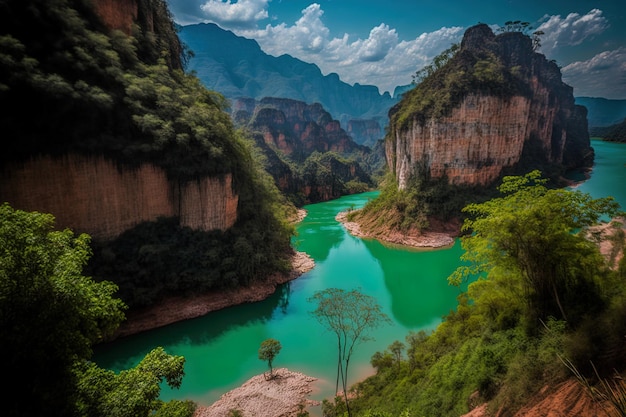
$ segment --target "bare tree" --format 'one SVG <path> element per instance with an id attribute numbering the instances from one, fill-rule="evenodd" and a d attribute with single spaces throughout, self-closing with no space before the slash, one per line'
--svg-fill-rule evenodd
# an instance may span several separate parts
<path id="1" fill-rule="evenodd" d="M 383 324 L 390 323 L 390 319 L 381 309 L 375 299 L 356 290 L 348 291 L 335 288 L 329 288 L 315 293 L 309 300 L 316 303 L 317 307 L 312 313 L 325 328 L 335 334 L 337 341 L 338 354 L 337 363 L 336 395 L 339 391 L 339 383 L 341 382 L 348 415 L 351 415 L 348 400 L 348 372 L 350 359 L 355 347 L 358 343 L 373 339 L 368 333 L 373 329 Z"/>

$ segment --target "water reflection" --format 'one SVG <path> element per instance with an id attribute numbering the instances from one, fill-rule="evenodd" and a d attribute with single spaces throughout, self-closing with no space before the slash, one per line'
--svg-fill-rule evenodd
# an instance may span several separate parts
<path id="1" fill-rule="evenodd" d="M 391 310 L 395 320 L 408 328 L 419 328 L 427 326 L 435 320 L 441 318 L 443 310 L 445 315 L 449 310 L 442 309 L 442 305 L 453 309 L 455 298 L 462 290 L 447 284 L 447 278 L 459 264 L 450 260 L 459 258 L 462 252 L 458 240 L 453 247 L 447 249 L 431 250 L 412 249 L 403 247 L 389 248 L 374 240 L 363 240 L 365 246 L 369 252 L 378 262 L 382 270 L 385 286 L 391 298 Z"/>
<path id="2" fill-rule="evenodd" d="M 95 354 L 103 367 L 110 369 L 126 369 L 134 366 L 150 351 L 155 348 L 155 340 L 158 340 L 159 346 L 169 346 L 186 345 L 190 346 L 209 345 L 227 333 L 235 331 L 240 328 L 259 326 L 273 318 L 277 314 L 287 314 L 290 290 L 288 283 L 278 287 L 275 293 L 263 301 L 224 309 L 196 318 L 180 322 L 96 346 Z"/>

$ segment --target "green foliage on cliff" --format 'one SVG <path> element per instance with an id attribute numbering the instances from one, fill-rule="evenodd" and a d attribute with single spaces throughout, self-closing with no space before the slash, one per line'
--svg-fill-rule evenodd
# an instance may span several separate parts
<path id="1" fill-rule="evenodd" d="M 0 114 L 5 148 L 0 157 L 0 167 L 9 162 L 17 162 L 39 154 L 62 155 L 73 153 L 104 155 L 119 163 L 121 170 L 147 162 L 163 168 L 174 186 L 206 177 L 233 174 L 233 186 L 239 197 L 236 225 L 226 232 L 201 232 L 181 228 L 173 218 L 137 226 L 112 242 L 94 242 L 95 254 L 90 263 L 90 272 L 99 279 L 110 279 L 118 284 L 124 300 L 131 306 L 150 304 L 163 295 L 248 284 L 273 272 L 285 272 L 289 267 L 291 226 L 285 222 L 285 202 L 268 176 L 256 160 L 254 146 L 234 129 L 222 96 L 203 87 L 196 77 L 182 72 L 182 51 L 165 0 L 142 0 L 137 2 L 138 14 L 128 34 L 105 27 L 89 0 L 12 0 L 3 3 L 0 16 L 0 100 L 3 110 Z M 122 14 L 119 19 L 134 19 Z"/>
<path id="2" fill-rule="evenodd" d="M 458 297 L 458 305 L 432 334 L 410 332 L 405 339 L 406 350 L 400 349 L 397 343 L 374 355 L 371 361 L 377 373 L 353 387 L 358 394 L 352 402 L 353 415 L 364 416 L 374 413 L 391 416 L 403 415 L 458 416 L 485 402 L 489 402 L 489 409 L 506 415 L 512 414 L 545 385 L 555 385 L 573 376 L 559 358 L 567 358 L 587 375 L 592 375 L 591 360 L 602 376 L 612 375 L 614 370 L 623 371 L 626 357 L 626 284 L 626 257 L 615 270 L 600 253 L 597 245 L 588 240 L 588 228 L 602 216 L 614 216 L 618 208 L 611 199 L 593 199 L 588 195 L 574 191 L 546 189 L 535 172 L 523 177 L 507 177 L 501 186 L 501 197 L 479 204 L 468 205 L 466 209 L 471 215 L 464 225 L 473 232 L 462 239 L 465 263 L 451 279 L 466 277 L 471 281 L 466 291 Z M 608 241 L 622 241 L 619 250 L 623 252 L 623 231 L 609 228 Z"/>
<path id="3" fill-rule="evenodd" d="M 2 162 L 19 160 L 39 153 L 64 154 L 68 152 L 101 153 L 125 164 L 154 163 L 166 169 L 170 177 L 182 180 L 237 171 L 238 158 L 234 133 L 221 96 L 205 89 L 197 78 L 183 73 L 182 68 L 182 50 L 164 0 L 139 1 L 141 18 L 150 20 L 151 28 L 134 25 L 130 36 L 119 31 L 105 28 L 88 1 L 76 0 L 35 1 L 25 2 L 11 0 L 5 4 L 0 19 L 0 80 L 0 101 L 5 109 L 0 116 L 8 148 L 2 154 Z"/>
<path id="4" fill-rule="evenodd" d="M 518 66 L 509 67 L 503 62 L 502 58 L 487 47 L 470 51 L 453 45 L 432 60 L 433 62 L 417 72 L 414 79 L 417 86 L 404 94 L 401 101 L 390 110 L 390 132 L 406 129 L 412 122 L 416 121 L 422 125 L 431 118 L 439 118 L 449 115 L 452 109 L 462 101 L 468 94 L 473 93 L 502 96 L 507 97 L 517 94 L 527 94 Z"/>
<path id="5" fill-rule="evenodd" d="M 235 225 L 226 231 L 202 231 L 180 226 L 177 218 L 162 218 L 155 222 L 143 223 L 127 231 L 111 242 L 94 242 L 94 257 L 89 266 L 91 272 L 97 277 L 114 281 L 120 286 L 119 295 L 130 307 L 150 305 L 165 295 L 191 295 L 213 289 L 230 289 L 251 284 L 267 277 L 273 273 L 287 273 L 291 270 L 290 255 L 294 252 L 289 243 L 294 228 L 286 220 L 290 214 L 290 207 L 275 186 L 272 179 L 253 156 L 257 151 L 251 141 L 242 138 L 239 143 L 242 148 L 240 163 L 243 168 L 239 175 L 240 188 L 238 219 Z"/>

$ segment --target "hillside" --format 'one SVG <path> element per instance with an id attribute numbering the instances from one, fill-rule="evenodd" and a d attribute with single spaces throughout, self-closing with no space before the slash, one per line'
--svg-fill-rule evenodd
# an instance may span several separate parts
<path id="1" fill-rule="evenodd" d="M 487 25 L 480 24 L 467 29 L 459 48 L 453 47 L 434 60 L 440 64 L 412 89 L 403 93 L 401 101 L 390 110 L 390 124 L 385 141 L 387 164 L 390 176 L 380 198 L 349 218 L 367 226 L 366 234 L 381 235 L 381 228 L 417 237 L 425 230 L 450 233 L 450 225 L 460 225 L 461 209 L 470 202 L 482 201 L 493 196 L 497 182 L 506 175 L 519 175 L 537 168 L 556 185 L 565 185 L 564 175 L 570 170 L 585 170 L 593 164 L 594 154 L 589 138 L 585 107 L 574 104 L 573 88 L 563 83 L 558 66 L 533 50 L 531 38 L 520 32 L 504 32 L 496 36 Z M 383 217 L 387 220 L 384 225 L 378 220 Z"/>
<path id="2" fill-rule="evenodd" d="M 590 129 L 590 135 L 596 137 L 600 137 L 608 141 L 617 142 L 626 142 L 626 118 L 622 122 L 610 126 L 602 127 L 596 127 Z"/>
<path id="3" fill-rule="evenodd" d="M 588 111 L 588 122 L 590 129 L 600 127 L 608 127 L 608 126 L 620 123 L 626 116 L 626 100 L 609 99 L 597 97 L 576 97 L 576 103 L 585 106 Z"/>
<path id="4" fill-rule="evenodd" d="M 369 147 L 357 144 L 352 139 L 320 104 L 307 104 L 303 102 L 284 98 L 265 98 L 259 101 L 251 99 L 235 99 L 232 104 L 232 116 L 236 126 L 245 128 L 254 138 L 265 157 L 265 167 L 274 178 L 276 185 L 292 201 L 299 206 L 306 204 L 338 198 L 342 195 L 365 191 L 375 186 L 372 176 L 382 171 L 384 163 L 384 154 L 379 146 L 374 152 Z"/>
<path id="5" fill-rule="evenodd" d="M 94 2 L 37 0 L 29 2 L 10 1 L 9 12 L 0 15 L 3 48 L 0 53 L 0 97 L 4 150 L 0 155 L 0 200 L 17 209 L 50 213 L 57 219 L 57 227 L 91 235 L 94 254 L 87 269 L 96 279 L 110 279 L 120 287 L 119 296 L 131 307 L 149 305 L 167 295 L 180 295 L 248 285 L 276 273 L 288 273 L 293 250 L 290 245 L 291 228 L 286 221 L 288 205 L 253 155 L 254 143 L 235 131 L 222 95 L 206 89 L 196 77 L 183 73 L 182 48 L 164 0 L 98 0 Z"/>
<path id="6" fill-rule="evenodd" d="M 181 40 L 195 55 L 189 60 L 187 69 L 194 72 L 207 88 L 220 92 L 229 99 L 244 98 L 251 98 L 259 100 L 265 97 L 287 98 L 304 102 L 308 104 L 319 103 L 347 130 L 350 120 L 369 120 L 378 124 L 381 133 L 388 122 L 387 113 L 390 107 L 398 101 L 387 93 L 380 94 L 377 87 L 357 84 L 350 85 L 340 80 L 338 74 L 323 75 L 317 66 L 286 55 L 275 57 L 263 52 L 256 41 L 240 37 L 213 24 L 182 25 L 179 34 Z M 382 138 L 382 134 L 375 138 L 356 135 L 352 138 L 358 143 L 368 142 L 371 144 Z"/>

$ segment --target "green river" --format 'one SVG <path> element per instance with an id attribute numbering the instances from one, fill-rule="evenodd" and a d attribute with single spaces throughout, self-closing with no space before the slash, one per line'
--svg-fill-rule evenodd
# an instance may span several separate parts
<path id="1" fill-rule="evenodd" d="M 309 313 L 316 307 L 307 300 L 317 291 L 331 287 L 354 289 L 375 297 L 393 323 L 372 333 L 375 340 L 359 344 L 351 361 L 349 380 L 353 383 L 373 372 L 369 360 L 376 351 L 382 351 L 396 340 L 404 341 L 408 331 L 433 330 L 456 304 L 456 298 L 461 290 L 447 284 L 447 277 L 459 264 L 462 250 L 458 241 L 450 248 L 435 250 L 419 250 L 382 244 L 376 241 L 353 237 L 333 218 L 341 211 L 362 206 L 370 199 L 376 198 L 378 191 L 341 197 L 337 200 L 306 206 L 307 216 L 298 226 L 292 245 L 298 250 L 306 252 L 315 260 L 316 268 L 280 288 L 274 295 L 262 302 L 231 307 L 200 317 L 121 339 L 112 343 L 97 347 L 94 360 L 101 366 L 118 371 L 135 366 L 152 348 L 162 345 L 168 353 L 186 357 L 185 376 L 181 387 L 177 391 L 163 386 L 161 399 L 189 399 L 208 406 L 226 392 L 240 385 L 251 377 L 267 370 L 267 364 L 258 359 L 258 348 L 263 339 L 274 338 L 281 342 L 282 349 L 274 361 L 274 368 L 284 367 L 318 378 L 317 389 L 309 398 L 319 400 L 333 397 L 336 372 L 336 341 Z M 592 144 L 596 151 L 595 165 L 590 179 L 577 187 L 597 198 L 612 195 L 626 210 L 626 145 L 593 140 Z"/>

